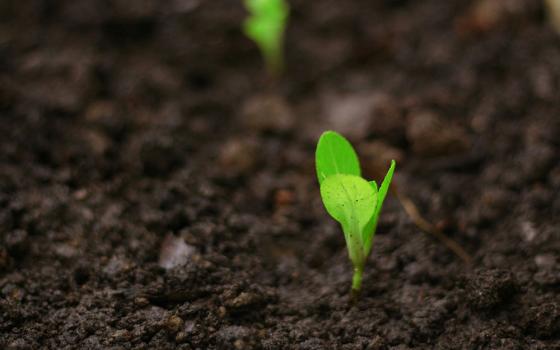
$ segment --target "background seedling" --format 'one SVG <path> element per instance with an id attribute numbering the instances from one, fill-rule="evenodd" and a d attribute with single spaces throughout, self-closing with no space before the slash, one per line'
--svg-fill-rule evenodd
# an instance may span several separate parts
<path id="1" fill-rule="evenodd" d="M 244 33 L 258 45 L 264 58 L 268 70 L 271 75 L 279 75 L 283 69 L 283 38 L 286 25 L 288 18 L 289 7 L 284 0 L 244 0 L 245 5 L 250 14 L 249 18 L 244 22 Z"/>
<path id="2" fill-rule="evenodd" d="M 560 0 L 544 0 L 545 6 L 546 11 L 547 11 L 550 22 L 553 28 L 556 32 L 558 34 L 560 34 Z"/>
<path id="3" fill-rule="evenodd" d="M 356 298 L 361 288 L 364 266 L 370 253 L 380 213 L 392 179 L 396 164 L 394 159 L 379 189 L 374 181 L 367 181 L 362 177 L 358 158 L 351 144 L 341 135 L 333 131 L 324 132 L 318 142 L 316 152 L 316 170 L 319 182 L 322 201 L 327 211 L 342 227 L 350 259 L 353 265 L 352 296 Z"/>

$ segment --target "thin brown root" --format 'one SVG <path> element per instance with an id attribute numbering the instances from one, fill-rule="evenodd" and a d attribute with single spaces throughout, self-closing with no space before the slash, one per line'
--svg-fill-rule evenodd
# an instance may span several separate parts
<path id="1" fill-rule="evenodd" d="M 449 238 L 436 227 L 421 216 L 415 204 L 407 197 L 398 192 L 394 186 L 393 190 L 396 196 L 399 200 L 405 211 L 410 217 L 416 226 L 420 228 L 423 231 L 432 235 L 452 251 L 468 265 L 470 265 L 472 261 L 472 257 L 455 241 Z"/>

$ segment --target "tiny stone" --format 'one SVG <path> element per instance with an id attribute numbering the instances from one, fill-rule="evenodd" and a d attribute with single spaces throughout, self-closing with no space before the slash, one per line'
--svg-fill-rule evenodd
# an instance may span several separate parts
<path id="1" fill-rule="evenodd" d="M 294 201 L 295 197 L 295 195 L 292 191 L 285 189 L 280 189 L 275 192 L 275 203 L 277 207 L 282 207 L 291 205 Z"/>
<path id="2" fill-rule="evenodd" d="M 526 242 L 530 242 L 534 240 L 537 236 L 537 231 L 535 228 L 533 223 L 529 221 L 525 221 L 521 223 L 521 235 L 522 237 Z"/>
<path id="3" fill-rule="evenodd" d="M 226 316 L 227 312 L 226 308 L 224 306 L 220 306 L 218 309 L 218 315 L 220 318 L 224 318 Z"/>
<path id="4" fill-rule="evenodd" d="M 234 341 L 234 347 L 237 349 L 243 349 L 245 348 L 245 344 L 243 340 L 239 339 L 238 339 Z"/>
<path id="5" fill-rule="evenodd" d="M 125 341 L 129 339 L 131 335 L 129 331 L 125 329 L 121 329 L 123 330 L 118 330 L 114 332 L 111 336 L 111 337 L 114 341 L 121 342 Z"/>
<path id="6" fill-rule="evenodd" d="M 177 333 L 182 327 L 184 323 L 183 319 L 178 316 L 174 315 L 173 315 L 166 321 L 165 326 L 169 331 L 173 333 Z"/>
<path id="7" fill-rule="evenodd" d="M 188 334 L 186 332 L 182 331 L 176 334 L 175 341 L 177 343 L 185 343 L 188 338 Z"/>
<path id="8" fill-rule="evenodd" d="M 114 276 L 121 273 L 128 271 L 132 268 L 131 262 L 124 257 L 118 256 L 112 256 L 106 265 L 102 270 L 106 275 L 110 276 Z"/>
<path id="9" fill-rule="evenodd" d="M 75 257 L 78 253 L 77 249 L 69 244 L 65 243 L 61 243 L 61 244 L 56 245 L 54 249 L 55 253 L 60 257 L 65 258 L 71 258 Z"/>
<path id="10" fill-rule="evenodd" d="M 184 239 L 180 237 L 176 237 L 172 234 L 168 234 L 164 239 L 161 246 L 160 250 L 159 265 L 165 269 L 169 269 L 186 264 L 188 260 L 194 252 L 194 248 L 184 242 Z"/>
<path id="11" fill-rule="evenodd" d="M 143 297 L 137 297 L 134 299 L 134 303 L 139 306 L 145 306 L 149 304 L 149 300 L 147 298 Z"/>
<path id="12" fill-rule="evenodd" d="M 92 129 L 86 129 L 80 131 L 80 137 L 85 143 L 89 145 L 90 150 L 97 155 L 102 155 L 109 149 L 110 145 L 110 140 L 102 133 L 96 130 Z"/>
<path id="13" fill-rule="evenodd" d="M 10 350 L 29 349 L 30 347 L 28 343 L 23 339 L 19 338 L 21 339 L 17 339 L 8 344 L 8 345 L 7 349 Z"/>
<path id="14" fill-rule="evenodd" d="M 542 268 L 548 268 L 553 266 L 556 265 L 556 259 L 554 255 L 552 254 L 541 254 L 536 256 L 535 256 L 534 260 L 536 265 Z"/>
<path id="15" fill-rule="evenodd" d="M 88 193 L 87 189 L 78 189 L 73 193 L 73 197 L 77 200 L 82 200 L 86 198 L 88 194 Z"/>
<path id="16" fill-rule="evenodd" d="M 253 293 L 243 292 L 240 294 L 235 298 L 231 301 L 231 306 L 235 308 L 239 308 L 250 305 L 251 304 L 255 301 L 256 297 Z"/>

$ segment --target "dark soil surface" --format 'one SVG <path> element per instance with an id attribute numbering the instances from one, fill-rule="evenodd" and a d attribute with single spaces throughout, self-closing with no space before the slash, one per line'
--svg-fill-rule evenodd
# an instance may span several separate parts
<path id="1" fill-rule="evenodd" d="M 550 29 L 544 7 L 537 0 L 383 0 L 294 0 L 286 47 L 287 73 L 274 84 L 266 78 L 258 50 L 238 30 L 245 13 L 239 1 L 161 0 L 0 0 L 0 349 L 560 349 L 560 37 Z M 314 145 L 322 130 L 338 129 L 356 144 L 368 177 L 379 179 L 392 157 L 398 161 L 395 183 L 401 197 L 411 199 L 423 217 L 465 249 L 473 257 L 470 266 L 431 235 L 420 230 L 392 194 L 386 203 L 365 275 L 362 296 L 354 306 L 349 301 L 351 270 L 341 230 L 323 209 L 314 172 Z"/>

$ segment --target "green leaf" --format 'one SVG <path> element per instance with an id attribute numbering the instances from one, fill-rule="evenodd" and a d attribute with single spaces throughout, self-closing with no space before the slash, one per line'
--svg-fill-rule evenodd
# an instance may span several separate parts
<path id="1" fill-rule="evenodd" d="M 395 169 L 396 163 L 392 159 L 390 167 L 381 185 L 377 194 L 377 201 L 374 213 L 370 220 L 364 228 L 362 234 L 363 239 L 364 243 L 364 254 L 367 256 L 371 250 L 372 245 L 374 236 L 376 231 L 378 220 L 381 212 L 382 206 L 388 192 L 393 176 Z"/>
<path id="2" fill-rule="evenodd" d="M 377 194 L 372 185 L 362 178 L 356 175 L 337 174 L 327 177 L 322 183 L 320 189 L 322 199 L 327 212 L 336 220 L 340 223 L 343 229 L 351 260 L 356 266 L 362 266 L 364 262 L 362 231 L 367 224 L 374 213 L 377 200 Z"/>
<path id="3" fill-rule="evenodd" d="M 284 0 L 245 0 L 245 5 L 250 13 L 250 17 L 245 21 L 243 26 L 245 34 L 250 38 L 258 45 L 267 64 L 267 67 L 272 74 L 280 73 L 282 66 L 282 42 L 289 12 L 288 6 Z"/>
<path id="4" fill-rule="evenodd" d="M 371 230 L 373 223 L 373 219 L 378 206 L 378 201 L 379 196 L 377 184 L 375 181 L 369 181 L 369 183 L 376 195 L 375 197 L 376 199 L 374 205 L 375 208 L 374 213 L 362 230 L 361 234 L 362 236 L 362 240 L 364 243 L 364 252 L 366 249 L 366 245 L 368 241 L 368 237 L 371 236 Z"/>
<path id="5" fill-rule="evenodd" d="M 316 171 L 320 185 L 327 178 L 332 175 L 341 174 L 360 176 L 361 172 L 358 158 L 351 144 L 341 135 L 333 131 L 327 131 L 322 134 L 318 142 L 316 153 Z"/>

